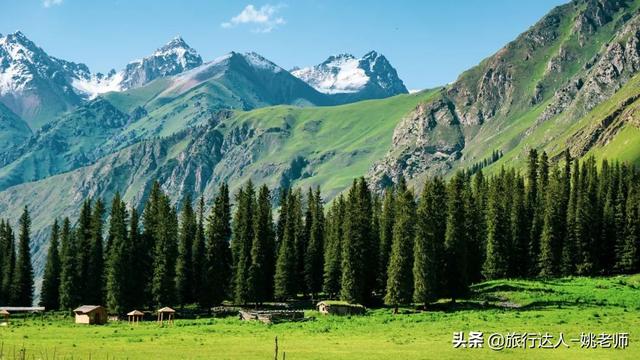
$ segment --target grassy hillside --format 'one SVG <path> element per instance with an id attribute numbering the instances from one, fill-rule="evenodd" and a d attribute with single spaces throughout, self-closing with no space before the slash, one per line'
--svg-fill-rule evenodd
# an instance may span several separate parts
<path id="1" fill-rule="evenodd" d="M 431 99 L 437 91 L 400 95 L 392 98 L 368 101 L 333 107 L 308 107 L 278 106 L 246 112 L 237 112 L 227 119 L 176 133 L 172 136 L 141 142 L 104 157 L 91 165 L 41 180 L 14 186 L 0 192 L 0 218 L 8 218 L 14 223 L 23 206 L 29 206 L 32 217 L 33 246 L 36 274 L 41 275 L 47 248 L 48 229 L 55 217 L 76 216 L 84 197 L 101 197 L 109 202 L 116 191 L 120 191 L 128 203 L 140 207 L 154 180 L 159 180 L 177 204 L 186 193 L 183 189 L 193 189 L 194 193 L 211 199 L 221 181 L 227 181 L 233 191 L 250 178 L 257 183 L 266 183 L 275 188 L 285 185 L 298 186 L 320 186 L 327 200 L 349 186 L 354 178 L 362 176 L 373 163 L 383 155 L 390 145 L 393 131 L 399 121 L 420 103 Z"/>
<path id="2" fill-rule="evenodd" d="M 402 118 L 421 102 L 430 101 L 438 91 L 434 90 L 424 93 L 398 96 L 381 100 L 369 100 L 347 105 L 332 107 L 299 108 L 283 106 L 261 109 L 244 113 L 229 119 L 229 127 L 248 126 L 259 129 L 281 128 L 289 132 L 286 141 L 280 142 L 264 141 L 262 148 L 253 148 L 255 161 L 242 171 L 245 175 L 240 180 L 248 180 L 251 176 L 255 181 L 264 182 L 278 186 L 278 178 L 258 175 L 270 164 L 288 165 L 296 159 L 301 159 L 304 164 L 300 170 L 301 174 L 293 179 L 291 185 L 303 187 L 314 186 L 321 186 L 325 196 L 331 198 L 337 193 L 349 186 L 353 179 L 366 173 L 373 162 L 381 158 L 390 146 L 393 132 L 398 122 Z"/>
<path id="3" fill-rule="evenodd" d="M 306 316 L 315 317 L 315 321 L 269 325 L 253 322 L 243 322 L 234 317 L 215 319 L 182 320 L 179 313 L 175 326 L 160 327 L 153 321 L 143 322 L 136 326 L 113 322 L 103 326 L 74 325 L 71 317 L 51 316 L 37 317 L 24 321 L 16 319 L 10 327 L 0 329 L 0 342 L 9 358 L 14 348 L 18 351 L 24 346 L 29 354 L 52 359 L 54 350 L 57 357 L 90 358 L 167 359 L 183 358 L 194 359 L 260 359 L 273 358 L 275 336 L 279 339 L 280 360 L 284 351 L 287 359 L 390 359 L 460 358 L 489 359 L 499 358 L 520 359 L 637 359 L 640 355 L 640 319 L 635 315 L 640 308 L 640 275 L 606 278 L 570 278 L 542 281 L 498 280 L 475 285 L 470 299 L 453 308 L 443 303 L 434 305 L 431 311 L 416 312 L 412 309 L 403 309 L 401 315 L 393 315 L 390 309 L 369 310 L 365 316 L 342 317 L 324 316 L 314 311 L 307 311 Z M 489 350 L 486 342 L 489 335 L 495 332 L 505 335 L 509 332 L 552 334 L 554 344 L 562 331 L 569 348 Z M 583 332 L 596 334 L 630 332 L 629 348 L 625 349 L 582 349 L 579 342 L 571 342 Z M 483 331 L 486 343 L 482 349 L 455 349 L 452 345 L 452 333 L 459 331 Z"/>
<path id="4" fill-rule="evenodd" d="M 635 111 L 624 113 L 628 119 L 609 126 L 607 117 L 629 98 L 637 95 L 637 76 L 640 53 L 638 49 L 640 22 L 640 1 L 601 1 L 581 0 L 568 3 L 555 8 L 524 33 L 476 66 L 463 73 L 453 84 L 446 86 L 433 104 L 415 113 L 413 122 L 404 124 L 397 130 L 404 141 L 390 150 L 384 160 L 377 163 L 375 172 L 370 173 L 379 188 L 386 176 L 394 180 L 401 174 L 410 179 L 414 185 L 421 186 L 424 177 L 438 174 L 447 176 L 461 168 L 466 168 L 491 157 L 493 151 L 500 151 L 505 156 L 488 170 L 499 169 L 502 165 L 522 167 L 530 149 L 546 150 L 554 156 L 569 148 L 574 158 L 592 154 L 599 157 L 624 155 L 623 160 L 635 162 L 635 152 L 625 148 L 623 155 L 619 144 L 633 142 L 634 131 L 625 128 L 637 126 Z M 461 141 L 447 143 L 437 133 L 438 128 L 446 128 L 465 134 Z M 624 138 L 616 139 L 619 132 Z"/>
<path id="5" fill-rule="evenodd" d="M 0 153 L 3 153 L 12 147 L 21 144 L 31 136 L 31 130 L 26 122 L 21 119 L 4 105 L 5 104 L 0 103 Z"/>
<path id="6" fill-rule="evenodd" d="M 636 75 L 612 96 L 575 121 L 568 120 L 569 114 L 562 114 L 547 121 L 539 126 L 528 128 L 526 123 L 533 121 L 539 109 L 517 123 L 518 125 L 497 134 L 492 142 L 496 144 L 496 149 L 505 149 L 501 145 L 511 136 L 517 138 L 526 134 L 526 141 L 514 141 L 514 146 L 498 161 L 488 168 L 489 172 L 495 171 L 502 166 L 510 166 L 523 167 L 526 163 L 527 153 L 530 148 L 537 148 L 548 152 L 551 158 L 558 158 L 565 149 L 569 149 L 573 155 L 578 157 L 593 156 L 598 160 L 606 159 L 623 161 L 631 163 L 640 164 L 640 114 L 637 110 L 640 105 L 640 75 Z"/>

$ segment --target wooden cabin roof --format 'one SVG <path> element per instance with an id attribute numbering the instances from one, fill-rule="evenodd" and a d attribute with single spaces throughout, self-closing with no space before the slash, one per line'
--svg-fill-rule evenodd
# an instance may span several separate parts
<path id="1" fill-rule="evenodd" d="M 74 313 L 79 314 L 87 314 L 102 308 L 102 306 L 98 305 L 83 305 L 74 310 Z"/>

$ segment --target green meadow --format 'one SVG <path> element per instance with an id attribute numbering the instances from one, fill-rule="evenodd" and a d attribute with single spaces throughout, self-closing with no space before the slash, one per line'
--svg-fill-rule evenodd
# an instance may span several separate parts
<path id="1" fill-rule="evenodd" d="M 640 275 L 603 278 L 564 278 L 545 281 L 503 280 L 486 282 L 473 286 L 470 298 L 452 305 L 446 299 L 431 305 L 427 311 L 417 311 L 413 308 L 404 308 L 395 316 L 390 309 L 373 309 L 363 316 L 343 317 L 322 315 L 315 311 L 307 311 L 306 316 L 316 318 L 310 321 L 267 325 L 257 322 L 243 322 L 234 317 L 222 318 L 178 319 L 173 326 L 162 326 L 150 321 L 133 326 L 125 322 L 112 322 L 103 326 L 75 325 L 71 316 L 49 315 L 13 319 L 11 325 L 0 327 L 1 359 L 267 359 L 275 359 L 275 337 L 279 343 L 279 359 L 330 359 L 446 359 L 467 358 L 482 359 L 505 358 L 530 359 L 640 359 Z M 562 345 L 556 349 L 527 348 L 492 350 L 488 348 L 488 337 L 492 332 L 504 335 L 510 332 L 551 334 L 555 345 L 561 332 L 569 348 Z M 571 342 L 583 333 L 629 333 L 629 343 L 627 349 L 580 348 L 580 342 Z M 483 331 L 485 342 L 482 348 L 453 348 L 453 332 L 464 331 L 466 337 L 470 331 Z"/>

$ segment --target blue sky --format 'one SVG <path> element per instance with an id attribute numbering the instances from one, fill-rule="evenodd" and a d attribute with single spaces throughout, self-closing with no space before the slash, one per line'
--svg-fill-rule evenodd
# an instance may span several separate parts
<path id="1" fill-rule="evenodd" d="M 206 61 L 231 51 L 256 51 L 284 68 L 317 64 L 332 54 L 347 52 L 359 56 L 373 49 L 386 54 L 409 89 L 421 89 L 444 84 L 455 80 L 458 74 L 491 54 L 532 25 L 553 7 L 566 2 L 562 0 L 519 1 L 515 0 L 380 1 L 308 0 L 259 2 L 254 1 L 190 0 L 175 1 L 119 0 L 0 0 L 0 34 L 21 30 L 52 56 L 87 64 L 92 70 L 105 72 L 112 68 L 120 69 L 131 60 L 145 56 L 178 34 L 200 53 Z"/>

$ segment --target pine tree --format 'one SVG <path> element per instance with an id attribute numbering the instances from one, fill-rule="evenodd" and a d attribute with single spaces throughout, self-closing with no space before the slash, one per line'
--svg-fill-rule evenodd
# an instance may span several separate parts
<path id="1" fill-rule="evenodd" d="M 379 258 L 381 245 L 380 242 L 380 220 L 382 212 L 382 201 L 379 195 L 375 193 L 371 193 L 371 209 L 370 214 L 371 222 L 369 234 L 369 240 L 367 244 L 365 256 L 366 262 L 365 266 L 368 270 L 366 280 L 367 301 L 374 301 L 374 295 L 383 294 L 383 292 L 378 292 L 378 282 L 380 278 L 379 272 L 386 272 L 386 270 L 380 268 L 380 260 Z"/>
<path id="2" fill-rule="evenodd" d="M 513 277 L 525 277 L 529 274 L 527 266 L 529 254 L 529 233 L 527 230 L 527 219 L 526 196 L 524 180 L 521 176 L 518 176 L 516 183 L 512 190 L 512 205 L 509 217 L 511 233 L 511 245 L 513 249 L 511 257 L 510 272 Z"/>
<path id="3" fill-rule="evenodd" d="M 314 296 L 322 290 L 323 270 L 324 226 L 325 218 L 324 220 L 323 206 L 319 187 L 314 194 L 309 188 L 308 203 L 309 210 L 308 212 L 309 220 L 305 220 L 310 223 L 309 228 L 309 240 L 306 251 L 304 264 L 305 266 L 305 277 L 306 289 Z"/>
<path id="4" fill-rule="evenodd" d="M 148 304 L 148 300 L 146 297 L 146 291 L 145 286 L 138 285 L 142 280 L 139 274 L 134 273 L 140 269 L 140 266 L 138 254 L 144 252 L 144 238 L 141 236 L 139 228 L 139 214 L 135 207 L 131 207 L 129 213 L 128 248 L 130 248 L 129 264 L 128 268 L 130 269 L 131 273 L 126 283 L 129 287 L 127 293 L 130 298 L 130 306 L 136 308 L 143 307 Z"/>
<path id="5" fill-rule="evenodd" d="M 282 188 L 279 195 L 279 207 L 280 205 L 278 220 L 276 226 L 276 251 L 279 251 L 279 246 L 282 241 L 284 237 L 286 222 L 288 218 L 288 203 L 291 191 L 290 188 Z"/>
<path id="6" fill-rule="evenodd" d="M 562 212 L 563 192 L 563 185 L 560 172 L 557 169 L 552 172 L 550 181 L 545 192 L 545 198 L 543 212 L 543 227 L 540 245 L 539 264 L 538 268 L 542 277 L 548 277 L 557 275 L 560 271 L 560 260 L 562 245 L 563 230 L 567 224 L 565 224 L 566 214 Z"/>
<path id="7" fill-rule="evenodd" d="M 323 285 L 323 290 L 330 298 L 334 298 L 340 292 L 341 270 L 341 262 L 343 231 L 343 224 L 345 204 L 343 196 L 339 195 L 334 201 L 329 210 L 326 220 L 325 233 L 324 262 Z"/>
<path id="8" fill-rule="evenodd" d="M 304 278 L 304 267 L 305 253 L 309 239 L 310 226 L 307 230 L 305 226 L 303 213 L 303 195 L 301 189 L 296 189 L 293 193 L 292 202 L 290 202 L 289 209 L 290 220 L 287 224 L 294 240 L 294 248 L 295 270 L 291 276 L 293 277 L 293 290 L 295 294 L 300 293 L 306 293 Z"/>
<path id="9" fill-rule="evenodd" d="M 4 303 L 11 305 L 13 305 L 11 297 L 16 257 L 15 250 L 15 241 L 13 232 L 8 222 L 2 221 L 0 224 L 0 237 L 2 248 L 0 249 L 4 255 L 3 264 L 0 274 L 0 299 Z"/>
<path id="10" fill-rule="evenodd" d="M 204 197 L 201 196 L 198 204 L 197 215 L 197 226 L 194 240 L 192 248 L 192 254 L 193 258 L 192 267 L 192 273 L 193 277 L 192 281 L 193 297 L 199 304 L 203 304 L 203 299 L 205 296 L 205 274 L 207 262 L 206 261 L 206 242 L 204 226 L 204 211 L 205 206 Z"/>
<path id="11" fill-rule="evenodd" d="M 416 215 L 416 229 L 414 249 L 414 259 L 413 270 L 414 286 L 413 301 L 426 305 L 430 302 L 437 299 L 443 292 L 442 279 L 444 260 L 444 246 L 447 215 L 446 208 L 442 205 L 447 203 L 445 183 L 437 177 L 432 180 L 426 182 L 421 195 Z"/>
<path id="12" fill-rule="evenodd" d="M 87 255 L 88 260 L 87 271 L 86 297 L 87 303 L 94 304 L 100 304 L 104 303 L 105 270 L 104 265 L 103 232 L 103 220 L 105 209 L 102 201 L 99 199 L 95 201 L 91 214 L 90 231 L 90 241 L 89 252 Z"/>
<path id="13" fill-rule="evenodd" d="M 296 261 L 296 237 L 298 233 L 298 227 L 300 223 L 300 200 L 297 194 L 289 192 L 286 201 L 286 219 L 283 220 L 283 233 L 279 246 L 274 279 L 274 295 L 276 299 L 286 299 L 295 296 L 297 288 L 296 279 L 297 262 Z"/>
<path id="14" fill-rule="evenodd" d="M 83 203 L 75 230 L 75 241 L 79 250 L 76 254 L 77 258 L 77 269 L 79 279 L 89 279 L 88 269 L 90 261 L 91 237 L 91 227 L 92 213 L 91 215 L 92 204 L 91 199 L 86 199 Z M 84 303 L 90 303 L 89 298 L 90 294 L 87 288 L 89 281 L 82 281 L 78 284 L 79 290 L 80 301 Z"/>
<path id="15" fill-rule="evenodd" d="M 19 220 L 19 226 L 20 230 L 19 234 L 18 251 L 16 262 L 13 292 L 12 297 L 14 297 L 14 303 L 24 306 L 31 306 L 33 301 L 33 289 L 34 283 L 30 252 L 30 231 L 31 221 L 28 209 L 26 205 Z"/>
<path id="16" fill-rule="evenodd" d="M 388 275 L 386 293 L 384 300 L 387 305 L 395 306 L 396 312 L 399 305 L 411 302 L 413 291 L 413 257 L 415 230 L 416 210 L 413 192 L 402 185 L 398 190 L 398 194 L 396 204 L 396 210 L 390 259 L 387 271 Z"/>
<path id="17" fill-rule="evenodd" d="M 582 166 L 580 190 L 580 196 L 578 197 L 576 215 L 576 232 L 575 236 L 578 241 L 577 251 L 578 257 L 578 262 L 576 268 L 577 273 L 583 275 L 593 274 L 597 267 L 596 262 L 597 252 L 594 252 L 600 232 L 600 227 L 598 209 L 598 181 L 596 165 L 594 158 L 589 158 Z"/>
<path id="18" fill-rule="evenodd" d="M 387 271 L 388 267 L 392 241 L 395 211 L 395 198 L 394 189 L 390 187 L 386 189 L 383 197 L 382 210 L 380 216 L 379 253 L 378 257 L 379 261 L 378 268 L 378 284 L 377 291 L 382 294 L 386 289 L 387 277 Z"/>
<path id="19" fill-rule="evenodd" d="M 60 235 L 61 243 L 61 261 L 60 292 L 60 308 L 67 310 L 72 309 L 80 304 L 80 300 L 78 284 L 79 282 L 77 270 L 77 256 L 76 258 L 77 247 L 75 243 L 74 234 L 70 224 L 69 218 L 65 217 Z"/>
<path id="20" fill-rule="evenodd" d="M 444 278 L 446 282 L 446 294 L 454 301 L 459 298 L 466 295 L 468 291 L 467 250 L 465 227 L 464 192 L 464 175 L 458 172 L 450 181 L 448 185 L 447 200 L 447 222 L 445 238 L 445 268 Z"/>
<path id="21" fill-rule="evenodd" d="M 573 163 L 573 169 L 571 172 L 571 181 L 566 220 L 567 225 L 565 239 L 562 250 L 561 261 L 561 271 L 562 275 L 570 275 L 575 273 L 577 260 L 577 244 L 578 240 L 576 236 L 576 214 L 581 182 L 580 175 L 580 163 L 576 159 Z"/>
<path id="22" fill-rule="evenodd" d="M 61 265 L 60 261 L 59 246 L 60 228 L 56 219 L 51 230 L 51 234 L 49 244 L 49 248 L 43 277 L 40 304 L 48 310 L 58 310 L 60 307 L 59 300 L 60 278 Z"/>
<path id="23" fill-rule="evenodd" d="M 192 206 L 192 198 L 190 194 L 187 194 L 182 203 L 179 234 L 179 240 L 178 255 L 176 267 L 176 281 L 178 300 L 179 304 L 183 305 L 188 304 L 193 302 L 193 297 L 194 289 L 192 288 L 193 282 L 193 243 L 194 243 L 198 225 L 196 216 Z"/>
<path id="24" fill-rule="evenodd" d="M 538 187 L 539 183 L 538 176 L 538 154 L 536 149 L 531 149 L 529 153 L 528 169 L 527 173 L 526 190 L 526 195 L 527 217 L 528 221 L 526 230 L 529 234 L 528 255 L 526 259 L 536 259 L 539 252 L 538 239 L 539 241 L 539 214 L 538 214 L 540 207 L 538 202 L 539 198 L 539 192 Z M 534 276 L 538 274 L 537 266 L 537 262 L 534 260 L 526 262 L 527 271 L 528 275 Z"/>
<path id="25" fill-rule="evenodd" d="M 231 254 L 230 250 L 231 226 L 230 222 L 231 215 L 228 185 L 223 183 L 219 188 L 210 214 L 206 232 L 207 241 L 206 245 L 205 284 L 205 291 L 201 300 L 201 306 L 205 307 L 220 304 L 229 293 L 229 289 L 231 280 Z"/>
<path id="26" fill-rule="evenodd" d="M 476 283 L 481 281 L 482 277 L 482 268 L 484 263 L 485 245 L 484 241 L 485 231 L 485 219 L 484 212 L 480 205 L 482 200 L 474 192 L 468 179 L 465 181 L 464 196 L 464 203 L 466 216 L 465 219 L 465 230 L 467 238 L 468 253 L 478 254 L 478 256 L 469 257 L 468 272 L 468 278 L 470 283 Z"/>
<path id="27" fill-rule="evenodd" d="M 244 189 L 241 189 L 236 196 L 237 209 L 234 215 L 231 247 L 232 251 L 234 276 L 233 277 L 234 301 L 239 304 L 245 304 L 250 301 L 249 274 L 249 270 L 251 263 L 251 248 L 254 236 L 254 229 L 253 224 L 256 205 L 255 194 L 252 182 L 250 180 Z"/>
<path id="28" fill-rule="evenodd" d="M 135 271 L 133 275 L 133 281 L 136 289 L 142 292 L 141 302 L 149 306 L 153 304 L 152 296 L 153 260 L 157 241 L 156 237 L 159 215 L 159 206 L 163 195 L 159 181 L 154 181 L 153 183 L 142 214 L 142 223 L 143 231 L 140 240 L 136 242 L 137 260 L 134 265 Z"/>
<path id="29" fill-rule="evenodd" d="M 509 219 L 505 205 L 506 201 L 504 196 L 506 189 L 503 183 L 505 175 L 504 170 L 500 177 L 491 182 L 489 189 L 486 218 L 487 230 L 486 258 L 483 267 L 483 274 L 486 279 L 495 279 L 507 277 L 509 268 L 509 239 L 508 235 Z"/>
<path id="30" fill-rule="evenodd" d="M 157 306 L 162 306 L 173 303 L 176 299 L 176 290 L 175 277 L 177 250 L 178 222 L 176 211 L 170 204 L 170 200 L 167 195 L 162 194 L 158 203 L 156 229 L 155 234 L 155 245 L 153 259 L 152 296 L 153 303 Z"/>
<path id="31" fill-rule="evenodd" d="M 131 295 L 130 280 L 132 269 L 131 253 L 133 249 L 130 246 L 127 229 L 128 215 L 126 209 L 126 205 L 122 201 L 118 192 L 116 193 L 112 201 L 111 211 L 109 224 L 108 239 L 110 245 L 107 262 L 106 281 L 106 304 L 110 311 L 117 314 L 122 314 L 127 311 L 133 300 Z"/>
<path id="32" fill-rule="evenodd" d="M 622 273 L 632 273 L 637 272 L 639 268 L 640 224 L 640 197 L 638 193 L 637 185 L 633 184 L 629 189 L 626 206 L 627 210 L 626 225 L 624 232 L 624 238 L 617 254 L 616 269 Z"/>
<path id="33" fill-rule="evenodd" d="M 345 211 L 345 219 L 343 227 L 342 256 L 342 266 L 341 289 L 340 293 L 341 299 L 353 303 L 362 303 L 370 297 L 372 289 L 367 287 L 367 247 L 370 246 L 371 206 L 371 196 L 366 182 L 363 177 L 355 181 L 349 193 Z"/>
<path id="34" fill-rule="evenodd" d="M 628 195 L 634 195 L 633 185 L 629 188 L 625 185 L 628 181 L 628 177 L 626 173 L 625 167 L 622 167 L 614 206 L 613 227 L 614 241 L 609 242 L 609 244 L 614 243 L 614 265 L 613 267 L 615 272 L 619 273 L 624 271 L 621 267 L 621 255 L 624 251 L 627 238 L 627 223 L 628 211 L 633 212 L 633 199 L 630 204 L 631 208 L 627 208 Z"/>
<path id="35" fill-rule="evenodd" d="M 275 245 L 270 192 L 267 186 L 263 185 L 259 191 L 255 215 L 253 225 L 253 232 L 254 236 L 251 248 L 251 264 L 249 268 L 248 282 L 250 298 L 254 303 L 259 304 L 270 299 L 272 295 L 272 284 L 274 273 L 272 260 L 275 255 Z"/>
<path id="36" fill-rule="evenodd" d="M 618 195 L 619 181 L 620 169 L 617 163 L 610 164 L 605 160 L 603 160 L 601 171 L 601 180 L 598 192 L 602 200 L 601 234 L 596 244 L 598 257 L 599 266 L 602 271 L 607 273 L 611 273 L 614 266 L 616 257 L 615 253 L 616 241 L 616 202 Z"/>

